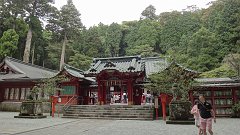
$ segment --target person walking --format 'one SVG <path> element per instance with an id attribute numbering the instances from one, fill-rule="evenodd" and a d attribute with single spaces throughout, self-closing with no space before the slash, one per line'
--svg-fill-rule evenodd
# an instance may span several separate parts
<path id="1" fill-rule="evenodd" d="M 91 101 L 94 106 L 95 103 L 95 97 L 94 93 L 91 93 Z"/>
<path id="2" fill-rule="evenodd" d="M 195 123 L 195 124 L 199 131 L 199 135 L 202 135 L 202 131 L 200 127 L 200 117 L 199 113 L 198 106 L 199 101 L 197 100 L 194 101 L 194 106 L 192 108 L 190 112 L 192 112 L 190 113 L 194 115 Z"/>
<path id="3" fill-rule="evenodd" d="M 200 128 L 203 132 L 203 135 L 207 135 L 207 133 L 206 129 L 208 129 L 208 132 L 211 134 L 209 135 L 213 135 L 212 126 L 212 119 L 214 119 L 214 123 L 216 123 L 215 113 L 214 112 L 211 104 L 206 101 L 203 95 L 200 95 L 199 98 L 199 102 L 197 106 L 199 110 L 200 114 Z"/>

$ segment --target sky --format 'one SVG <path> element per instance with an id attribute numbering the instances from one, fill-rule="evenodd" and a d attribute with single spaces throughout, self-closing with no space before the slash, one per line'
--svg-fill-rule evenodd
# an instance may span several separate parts
<path id="1" fill-rule="evenodd" d="M 162 12 L 167 12 L 175 10 L 181 11 L 182 9 L 186 9 L 187 6 L 191 5 L 195 5 L 200 8 L 208 8 L 207 4 L 211 1 L 214 1 L 212 0 L 73 0 L 73 2 L 76 7 L 80 13 L 82 22 L 86 27 L 97 25 L 101 22 L 104 24 L 110 24 L 114 22 L 121 24 L 122 21 L 126 21 L 139 20 L 141 13 L 145 8 L 151 4 L 152 5 L 156 8 L 156 14 L 158 15 Z M 60 9 L 60 7 L 66 4 L 68 0 L 55 0 L 55 6 Z"/>

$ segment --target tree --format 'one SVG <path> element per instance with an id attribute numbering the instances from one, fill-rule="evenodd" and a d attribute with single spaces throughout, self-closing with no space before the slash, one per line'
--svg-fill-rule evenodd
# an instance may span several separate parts
<path id="1" fill-rule="evenodd" d="M 236 76 L 237 73 L 233 70 L 226 64 L 225 64 L 221 65 L 221 66 L 210 71 L 204 72 L 200 75 L 200 77 L 205 78 L 219 78 L 228 77 L 232 77 Z"/>
<path id="2" fill-rule="evenodd" d="M 239 53 L 233 54 L 231 53 L 224 58 L 224 63 L 228 64 L 237 74 L 237 77 L 240 78 L 240 54 Z"/>
<path id="3" fill-rule="evenodd" d="M 179 11 L 173 11 L 171 12 L 164 12 L 159 15 L 159 23 L 160 23 L 162 27 L 160 37 L 160 45 L 163 51 L 163 52 L 167 52 L 169 48 L 170 49 L 174 47 L 178 47 L 180 42 L 180 40 L 183 35 L 187 36 L 191 35 L 197 31 L 201 28 L 201 13 L 198 11 L 193 12 L 189 11 L 177 12 Z"/>
<path id="4" fill-rule="evenodd" d="M 142 20 L 138 22 L 132 26 L 129 27 L 129 32 L 126 34 L 125 41 L 127 45 L 127 50 L 135 50 L 134 48 L 139 48 L 138 46 L 146 45 L 150 45 L 149 46 L 154 49 L 151 51 L 159 52 L 158 36 L 160 27 L 155 21 L 152 21 L 148 19 L 144 20 Z M 127 54 L 131 53 L 128 51 Z"/>
<path id="5" fill-rule="evenodd" d="M 52 6 L 49 4 L 53 1 L 51 0 L 40 0 L 42 1 L 36 0 L 26 0 L 22 2 L 25 6 L 24 10 L 25 12 L 23 16 L 25 16 L 26 20 L 27 24 L 28 22 L 29 27 L 26 39 L 25 49 L 24 52 L 23 61 L 27 63 L 29 62 L 30 53 L 31 47 L 32 38 L 33 30 L 35 26 L 36 22 L 40 20 L 40 18 L 45 17 L 50 11 Z"/>
<path id="6" fill-rule="evenodd" d="M 157 19 L 157 15 L 155 14 L 156 10 L 156 8 L 152 5 L 148 5 L 150 6 L 146 7 L 144 11 L 142 11 L 141 15 L 141 19 L 148 19 L 153 20 Z"/>
<path id="7" fill-rule="evenodd" d="M 79 54 L 80 53 L 75 53 L 75 55 L 70 57 L 70 59 L 69 64 L 73 66 L 82 70 L 88 70 L 90 67 L 91 61 L 92 63 L 92 58 L 85 55 Z"/>
<path id="8" fill-rule="evenodd" d="M 3 33 L 3 35 L 0 40 L 0 59 L 6 56 L 12 56 L 15 51 L 17 50 L 17 46 L 19 38 L 19 36 L 16 32 L 15 30 L 11 29 L 8 30 Z"/>
<path id="9" fill-rule="evenodd" d="M 222 43 L 220 49 L 221 47 L 222 58 L 233 50 L 239 49 L 240 35 L 239 36 L 240 28 L 239 26 L 240 22 L 240 18 L 239 20 L 240 12 L 240 1 L 238 0 L 218 0 L 211 3 L 213 4 L 209 7 L 209 8 L 205 10 L 203 18 L 204 24 L 210 31 L 216 33 L 216 34 L 221 41 Z"/>
<path id="10" fill-rule="evenodd" d="M 120 48 L 119 47 L 122 35 L 121 25 L 120 27 L 120 25 L 116 23 L 112 23 L 108 28 L 106 34 L 106 38 L 105 43 L 107 47 L 107 54 L 109 54 L 109 56 L 114 57 L 118 56 L 119 50 Z"/>
<path id="11" fill-rule="evenodd" d="M 146 45 L 142 45 L 136 46 L 126 51 L 126 54 L 131 56 L 132 55 L 141 55 L 143 57 L 157 56 L 158 54 L 153 52 L 154 49 L 149 45 L 147 43 Z"/>
<path id="12" fill-rule="evenodd" d="M 74 5 L 72 1 L 73 0 L 68 0 L 66 5 L 63 6 L 60 11 L 59 22 L 58 20 L 57 25 L 59 25 L 62 30 L 63 38 L 63 43 L 61 56 L 60 65 L 60 70 L 61 70 L 64 63 L 65 57 L 65 53 L 67 41 L 73 39 L 78 37 L 80 31 L 82 30 L 83 26 L 81 22 L 80 15 L 81 15 Z"/>
<path id="13" fill-rule="evenodd" d="M 175 100 L 177 97 L 181 97 L 182 100 L 188 100 L 188 92 L 192 86 L 194 81 L 192 80 L 199 74 L 185 69 L 174 62 L 170 64 L 169 67 L 162 71 L 158 73 L 152 74 L 149 78 L 151 82 L 149 86 L 147 86 L 147 88 L 153 91 L 163 93 L 171 93 L 173 94 Z"/>
<path id="14" fill-rule="evenodd" d="M 188 43 L 188 58 L 191 58 L 187 63 L 192 69 L 200 71 L 208 71 L 213 69 L 219 66 L 219 61 L 221 61 L 221 56 L 218 55 L 222 54 L 217 51 L 219 48 L 220 47 L 220 43 L 218 39 L 215 34 L 211 32 L 207 29 L 203 27 L 202 28 L 197 31 L 197 32 L 193 34 Z"/>

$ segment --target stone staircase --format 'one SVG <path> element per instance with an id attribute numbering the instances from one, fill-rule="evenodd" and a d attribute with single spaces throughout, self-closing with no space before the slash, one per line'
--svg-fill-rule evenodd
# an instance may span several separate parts
<path id="1" fill-rule="evenodd" d="M 126 120 L 153 120 L 153 110 L 152 106 L 146 106 L 134 105 L 130 106 L 126 105 L 100 105 L 102 106 L 96 105 L 70 105 L 68 109 L 64 111 L 63 116 L 63 118 L 74 118 L 85 119 L 107 119 Z"/>

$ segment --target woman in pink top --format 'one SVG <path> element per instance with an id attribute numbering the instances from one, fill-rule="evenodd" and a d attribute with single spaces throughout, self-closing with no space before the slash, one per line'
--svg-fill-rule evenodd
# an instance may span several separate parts
<path id="1" fill-rule="evenodd" d="M 195 125 L 198 127 L 199 131 L 199 135 L 203 134 L 202 133 L 202 130 L 200 128 L 200 117 L 198 107 L 197 108 L 199 101 L 197 100 L 195 100 L 194 105 L 191 110 L 191 114 L 195 115 L 194 116 L 195 121 Z"/>

